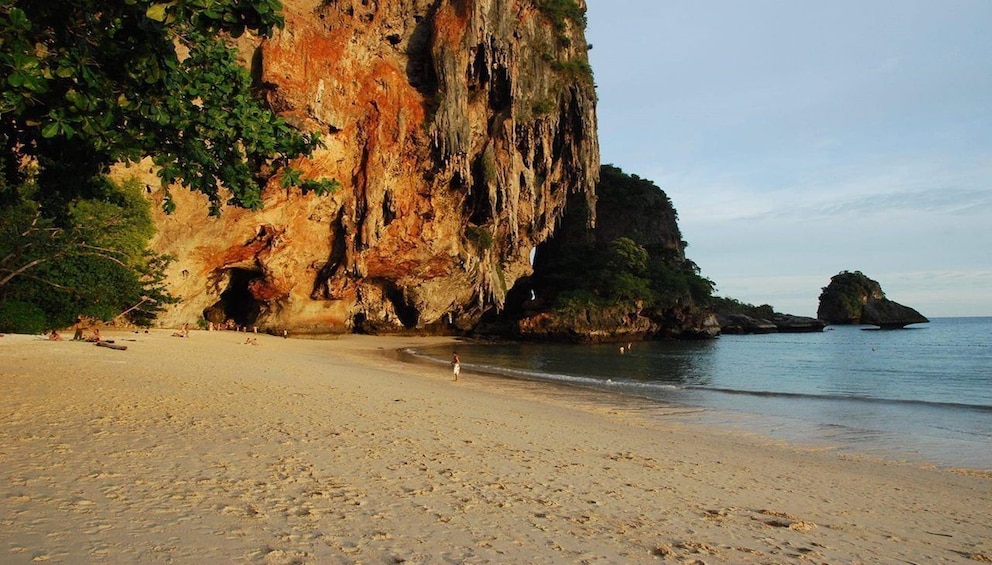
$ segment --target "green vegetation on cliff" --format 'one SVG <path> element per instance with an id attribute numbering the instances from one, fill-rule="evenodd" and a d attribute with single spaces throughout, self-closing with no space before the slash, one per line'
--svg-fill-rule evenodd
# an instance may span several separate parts
<path id="1" fill-rule="evenodd" d="M 824 287 L 819 298 L 818 317 L 836 323 L 856 323 L 860 321 L 863 308 L 868 299 L 872 297 L 880 299 L 886 298 L 878 282 L 871 279 L 859 271 L 843 271 L 832 277 L 828 286 Z"/>
<path id="2" fill-rule="evenodd" d="M 601 168 L 595 228 L 590 230 L 584 222 L 566 222 L 558 234 L 539 250 L 535 264 L 535 289 L 544 299 L 552 301 L 554 308 L 569 311 L 627 304 L 632 311 L 649 310 L 659 312 L 681 308 L 690 308 L 707 303 L 713 291 L 713 283 L 701 275 L 697 266 L 683 255 L 684 245 L 677 224 L 677 214 L 668 196 L 649 180 L 625 173 L 617 167 L 606 165 Z M 571 200 L 569 214 L 581 217 L 588 212 L 581 207 L 583 200 Z"/>
<path id="3" fill-rule="evenodd" d="M 771 305 L 765 304 L 758 306 L 751 304 L 742 302 L 734 298 L 714 296 L 708 301 L 708 306 L 719 315 L 742 315 L 760 319 L 770 319 L 774 317 L 776 313 Z"/>
<path id="4" fill-rule="evenodd" d="M 537 8 L 548 18 L 559 32 L 564 31 L 566 27 L 566 22 L 570 22 L 584 30 L 586 26 L 586 17 L 585 10 L 573 0 L 537 0 Z"/>
<path id="5" fill-rule="evenodd" d="M 573 0 L 537 0 L 537 7 L 545 17 L 549 20 L 557 35 L 557 43 L 559 47 L 568 48 L 572 46 L 572 41 L 568 33 L 569 24 L 581 30 L 585 29 L 587 23 L 585 10 Z M 584 49 L 579 55 L 564 56 L 560 54 L 553 54 L 549 45 L 545 47 L 549 50 L 544 52 L 542 56 L 546 62 L 550 63 L 553 70 L 557 73 L 567 82 L 574 82 L 579 81 L 593 84 L 593 71 Z M 546 113 L 539 108 L 540 100 L 531 105 L 534 113 L 540 115 Z"/>

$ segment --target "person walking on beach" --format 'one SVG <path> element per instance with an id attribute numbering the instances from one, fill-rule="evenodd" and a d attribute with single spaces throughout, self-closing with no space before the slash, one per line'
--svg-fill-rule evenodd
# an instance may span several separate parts
<path id="1" fill-rule="evenodd" d="M 460 360 L 457 352 L 453 352 L 452 365 L 454 381 L 458 381 L 460 372 Z"/>

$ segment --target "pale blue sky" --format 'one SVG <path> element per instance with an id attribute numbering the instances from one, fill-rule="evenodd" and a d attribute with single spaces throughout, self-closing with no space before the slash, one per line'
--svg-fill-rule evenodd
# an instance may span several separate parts
<path id="1" fill-rule="evenodd" d="M 835 0 L 814 2 L 794 0 L 589 0 L 587 35 L 599 98 L 598 113 L 602 161 L 656 182 L 675 203 L 689 256 L 717 286 L 718 294 L 796 314 L 815 316 L 820 289 L 841 270 L 859 270 L 879 282 L 889 298 L 915 308 L 928 317 L 992 315 L 992 0 Z"/>

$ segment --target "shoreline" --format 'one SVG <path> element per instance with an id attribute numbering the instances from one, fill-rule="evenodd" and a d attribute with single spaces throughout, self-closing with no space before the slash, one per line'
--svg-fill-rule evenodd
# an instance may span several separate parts
<path id="1" fill-rule="evenodd" d="M 792 415 L 726 407 L 726 400 L 708 402 L 695 395 L 704 394 L 782 397 L 804 396 L 808 399 L 819 400 L 816 396 L 788 393 L 713 390 L 689 388 L 689 395 L 679 391 L 675 397 L 664 392 L 666 384 L 653 394 L 640 392 L 635 388 L 607 385 L 593 377 L 541 376 L 542 369 L 504 369 L 501 364 L 472 363 L 474 357 L 470 349 L 467 363 L 462 363 L 463 370 L 483 377 L 548 387 L 548 395 L 567 395 L 569 391 L 575 391 L 575 401 L 619 405 L 628 403 L 646 416 L 671 418 L 674 413 L 682 414 L 686 425 L 707 425 L 742 435 L 757 437 L 806 450 L 829 451 L 848 457 L 859 457 L 926 467 L 933 467 L 960 473 L 992 477 L 992 462 L 982 445 L 958 445 L 951 439 L 931 439 L 924 436 L 898 435 L 891 431 L 869 430 L 811 421 Z M 426 367 L 438 367 L 446 364 L 436 347 L 401 352 L 400 359 Z M 851 402 L 863 402 L 867 405 L 905 402 L 889 399 L 836 397 L 829 399 Z M 985 406 L 961 405 L 961 408 L 987 410 Z M 490 344 L 470 341 L 466 345 L 483 347 Z"/>
<path id="2" fill-rule="evenodd" d="M 627 402 L 605 402 L 596 391 L 549 391 L 545 385 L 465 373 L 455 384 L 448 368 L 405 363 L 397 352 L 407 345 L 458 345 L 454 337 L 348 336 L 317 340 L 194 330 L 189 338 L 174 338 L 164 329 L 146 334 L 108 331 L 127 351 L 8 334 L 0 343 L 0 500 L 3 506 L 0 552 L 8 562 L 106 560 L 145 562 L 166 559 L 276 563 L 369 562 L 526 562 L 558 560 L 651 563 L 699 559 L 709 562 L 972 562 L 992 558 L 992 529 L 985 520 L 992 503 L 992 477 L 812 449 L 696 422 L 682 409 L 658 415 Z"/>

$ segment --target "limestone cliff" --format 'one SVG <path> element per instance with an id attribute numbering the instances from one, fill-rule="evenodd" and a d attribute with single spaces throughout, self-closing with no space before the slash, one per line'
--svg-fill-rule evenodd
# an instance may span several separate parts
<path id="1" fill-rule="evenodd" d="M 581 18 L 561 18 L 533 0 L 285 0 L 286 27 L 268 41 L 240 40 L 239 46 L 272 107 L 303 129 L 322 132 L 326 147 L 296 166 L 311 178 L 337 178 L 344 186 L 331 196 L 304 195 L 269 184 L 261 213 L 229 208 L 218 218 L 207 217 L 200 196 L 176 189 L 176 213 L 159 217 L 154 249 L 175 256 L 168 284 L 183 301 L 159 319 L 162 326 L 228 319 L 277 331 L 308 332 L 423 330 L 456 331 L 471 328 L 485 311 L 500 307 L 514 281 L 530 272 L 529 253 L 551 233 L 571 192 L 592 199 L 599 169 L 594 91 Z"/>
<path id="2" fill-rule="evenodd" d="M 705 339 L 718 336 L 719 326 L 714 314 L 702 306 L 712 292 L 712 283 L 700 276 L 695 265 L 686 258 L 675 209 L 666 194 L 651 182 L 608 165 L 602 167 L 595 208 L 578 196 L 572 197 L 560 228 L 549 240 L 539 246 L 535 258 L 535 274 L 522 281 L 511 295 L 505 315 L 484 329 L 523 338 L 594 342 L 660 338 Z M 595 224 L 590 226 L 589 217 L 595 218 Z"/>

